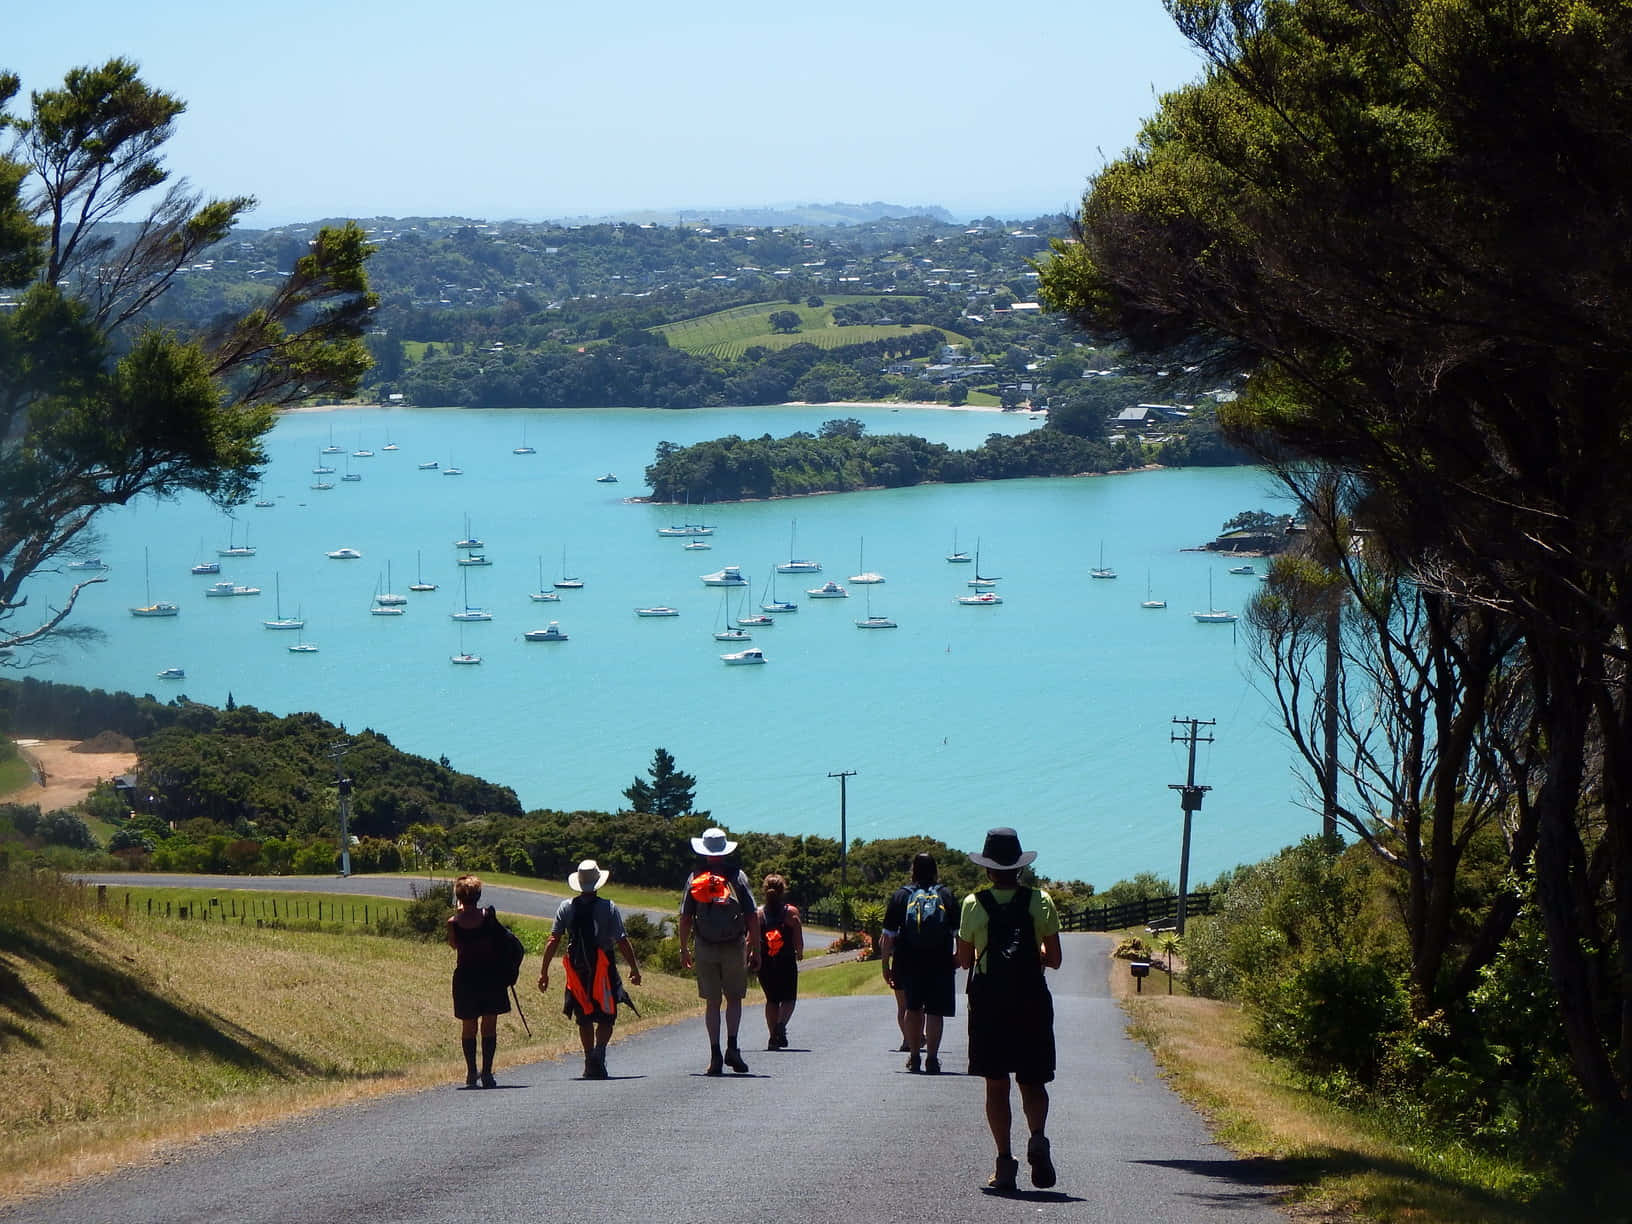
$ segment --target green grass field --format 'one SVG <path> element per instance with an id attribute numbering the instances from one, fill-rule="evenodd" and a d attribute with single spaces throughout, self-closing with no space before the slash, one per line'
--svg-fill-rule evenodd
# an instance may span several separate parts
<path id="1" fill-rule="evenodd" d="M 739 357 L 750 347 L 759 346 L 776 351 L 802 342 L 829 349 L 932 330 L 925 325 L 840 327 L 833 323 L 833 307 L 856 302 L 887 302 L 892 299 L 860 295 L 841 295 L 824 298 L 821 308 L 783 302 L 757 303 L 669 324 L 651 329 L 667 338 L 671 346 L 684 351 L 729 359 Z M 769 320 L 771 313 L 789 309 L 801 317 L 801 330 L 791 333 L 773 332 Z M 968 343 L 967 337 L 947 332 L 948 343 Z"/>

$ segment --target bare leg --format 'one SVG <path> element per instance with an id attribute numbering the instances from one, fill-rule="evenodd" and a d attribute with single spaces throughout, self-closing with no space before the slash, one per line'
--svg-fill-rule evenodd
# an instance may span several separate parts
<path id="1" fill-rule="evenodd" d="M 1041 1134 L 1045 1132 L 1050 1103 L 1046 1085 L 1042 1084 L 1023 1084 L 1018 1084 L 1020 1092 L 1023 1112 L 1029 1129 L 1032 1134 Z"/>
<path id="2" fill-rule="evenodd" d="M 736 998 L 727 998 L 725 1005 L 725 1017 L 727 1040 L 727 1046 L 736 1046 L 743 1006 L 743 1000 L 740 996 Z"/>
<path id="3" fill-rule="evenodd" d="M 720 1043 L 720 1005 L 718 1001 L 708 1001 L 705 1006 L 705 1027 L 711 1046 L 717 1047 Z"/>
<path id="4" fill-rule="evenodd" d="M 775 1037 L 776 1027 L 779 1022 L 782 1005 L 767 1001 L 764 1010 L 768 1036 Z"/>
<path id="5" fill-rule="evenodd" d="M 580 1040 L 583 1051 L 587 1055 L 592 1052 L 595 1042 L 594 1026 L 588 1020 L 581 1020 L 578 1025 Z"/>
<path id="6" fill-rule="evenodd" d="M 905 1012 L 904 1023 L 904 1034 L 909 1050 L 914 1054 L 918 1053 L 924 1044 L 925 1032 L 925 1014 L 922 1010 L 910 1011 Z"/>
<path id="7" fill-rule="evenodd" d="M 932 1057 L 938 1056 L 938 1051 L 942 1040 L 944 1025 L 944 1017 L 926 1013 L 924 1020 L 927 1054 Z"/>
<path id="8" fill-rule="evenodd" d="M 985 1079 L 985 1109 L 988 1126 L 994 1140 L 998 1157 L 1011 1157 L 1010 1133 L 1012 1120 L 1008 1075 L 1000 1077 L 989 1077 Z"/>

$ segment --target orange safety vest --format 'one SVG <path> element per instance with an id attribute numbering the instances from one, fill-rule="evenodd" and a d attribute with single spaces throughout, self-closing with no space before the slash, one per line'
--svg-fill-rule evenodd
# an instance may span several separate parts
<path id="1" fill-rule="evenodd" d="M 566 989 L 583 1014 L 615 1015 L 617 1002 L 613 994 L 611 985 L 610 962 L 605 950 L 597 946 L 594 950 L 595 964 L 592 980 L 586 983 L 574 964 L 574 958 L 570 955 L 564 960 Z"/>

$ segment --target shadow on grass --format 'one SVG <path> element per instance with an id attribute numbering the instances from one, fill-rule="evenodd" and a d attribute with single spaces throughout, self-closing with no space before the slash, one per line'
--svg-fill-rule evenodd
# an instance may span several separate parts
<path id="1" fill-rule="evenodd" d="M 62 1026 L 65 1022 L 40 1000 L 23 980 L 9 959 L 0 956 L 0 1011 L 9 1012 L 24 1021 L 32 1020 Z M 39 1049 L 44 1043 L 36 1034 L 7 1018 L 0 1018 L 0 1051 L 15 1040 Z"/>
<path id="2" fill-rule="evenodd" d="M 188 1055 L 210 1057 L 239 1068 L 282 1076 L 311 1076 L 321 1074 L 322 1068 L 205 1009 L 192 1008 L 160 993 L 142 975 L 103 957 L 50 928 L 22 927 L 9 931 L 14 950 L 47 966 L 65 990 L 78 1001 L 98 1009 L 113 1020 L 137 1030 L 156 1043 Z"/>
<path id="3" fill-rule="evenodd" d="M 1252 1157 L 1212 1160 L 1147 1160 L 1138 1163 L 1229 1183 L 1232 1188 L 1212 1193 L 1200 1189 L 1191 1196 L 1199 1203 L 1221 1206 L 1241 1205 L 1244 1191 L 1255 1190 L 1266 1205 L 1284 1205 L 1288 1188 L 1317 1185 L 1326 1179 L 1363 1175 L 1391 1179 L 1394 1191 L 1374 1187 L 1367 1200 L 1374 1205 L 1386 1202 L 1397 1210 L 1413 1211 L 1437 1219 L 1518 1223 L 1549 1218 L 1528 1205 L 1455 1179 L 1438 1176 L 1420 1166 L 1333 1147 L 1318 1155 L 1286 1158 Z"/>

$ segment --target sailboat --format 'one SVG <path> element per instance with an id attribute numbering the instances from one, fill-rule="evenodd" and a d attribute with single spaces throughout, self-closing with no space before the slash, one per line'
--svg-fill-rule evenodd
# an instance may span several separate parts
<path id="1" fill-rule="evenodd" d="M 1205 611 L 1191 611 L 1194 620 L 1199 623 L 1234 623 L 1238 618 L 1234 613 L 1227 610 L 1218 609 L 1213 605 L 1212 572 L 1209 568 L 1209 608 Z"/>
<path id="2" fill-rule="evenodd" d="M 327 446 L 323 447 L 321 453 L 328 454 L 338 454 L 342 453 L 342 448 L 335 444 L 333 437 L 333 426 L 331 423 L 329 434 L 329 442 Z"/>
<path id="3" fill-rule="evenodd" d="M 386 430 L 386 441 L 381 450 L 385 452 L 397 452 L 401 448 L 391 440 L 390 430 Z"/>
<path id="4" fill-rule="evenodd" d="M 485 610 L 470 606 L 468 598 L 468 579 L 469 573 L 468 569 L 464 571 L 464 602 L 462 610 L 452 613 L 451 618 L 457 621 L 492 621 L 492 614 Z"/>
<path id="5" fill-rule="evenodd" d="M 892 629 L 898 627 L 895 621 L 883 615 L 875 615 L 871 609 L 870 598 L 870 591 L 867 591 L 867 616 L 863 619 L 857 619 L 854 623 L 858 629 Z"/>
<path id="6" fill-rule="evenodd" d="M 460 630 L 460 648 L 458 653 L 450 656 L 451 662 L 462 665 L 473 665 L 482 663 L 481 656 L 467 651 L 464 645 L 462 624 Z"/>
<path id="7" fill-rule="evenodd" d="M 1106 566 L 1104 562 L 1104 551 L 1103 540 L 1100 544 L 1099 566 L 1090 569 L 1090 577 L 1096 579 L 1115 579 L 1117 575 L 1115 569 Z"/>
<path id="8" fill-rule="evenodd" d="M 193 565 L 189 572 L 194 575 L 216 575 L 220 573 L 220 564 L 216 561 L 203 561 Z M 200 553 L 204 548 L 204 541 L 200 539 Z"/>
<path id="9" fill-rule="evenodd" d="M 467 550 L 478 550 L 484 547 L 484 542 L 472 534 L 470 527 L 470 519 L 468 513 L 465 517 L 465 532 L 464 537 L 454 542 L 454 547 Z"/>
<path id="10" fill-rule="evenodd" d="M 523 425 L 523 436 L 521 444 L 512 448 L 512 453 L 518 455 L 530 455 L 536 453 L 536 449 L 527 443 L 527 423 L 524 418 Z"/>
<path id="11" fill-rule="evenodd" d="M 567 569 L 567 555 L 565 546 L 563 546 L 562 577 L 551 585 L 558 589 L 569 589 L 574 590 L 583 589 L 584 583 L 580 577 L 570 575 Z"/>
<path id="12" fill-rule="evenodd" d="M 958 548 L 957 533 L 955 528 L 952 551 L 947 554 L 946 559 L 949 563 L 962 564 L 970 563 L 972 559 L 968 553 L 962 551 Z"/>
<path id="13" fill-rule="evenodd" d="M 319 649 L 317 644 L 305 641 L 302 630 L 297 632 L 297 641 L 287 646 L 287 650 L 292 653 L 317 653 Z"/>
<path id="14" fill-rule="evenodd" d="M 341 479 L 345 482 L 360 482 L 363 478 L 361 473 L 351 471 L 351 461 L 352 455 L 346 456 L 346 470 Z M 353 454 L 360 454 L 365 452 L 353 452 Z M 372 454 L 372 452 L 365 453 Z"/>
<path id="15" fill-rule="evenodd" d="M 1141 608 L 1154 610 L 1159 609 L 1165 609 L 1167 605 L 1166 601 L 1162 599 L 1156 599 L 1152 597 L 1149 571 L 1147 571 L 1147 583 L 1146 598 L 1141 604 Z"/>
<path id="16" fill-rule="evenodd" d="M 797 520 L 794 519 L 790 534 L 790 559 L 776 566 L 778 573 L 819 573 L 823 568 L 818 561 L 798 557 L 796 544 Z"/>
<path id="17" fill-rule="evenodd" d="M 421 554 L 416 551 L 416 581 L 410 585 L 409 590 L 415 592 L 426 592 L 436 590 L 438 584 L 425 581 L 422 576 Z"/>
<path id="18" fill-rule="evenodd" d="M 245 542 L 241 545 L 234 545 L 233 540 L 233 527 L 236 521 L 234 517 L 229 515 L 229 544 L 226 549 L 216 549 L 218 557 L 231 557 L 238 558 L 256 556 L 256 549 L 248 545 L 247 540 L 248 532 L 246 524 Z"/>
<path id="19" fill-rule="evenodd" d="M 980 546 L 977 538 L 977 547 L 974 558 L 975 570 L 975 576 L 967 582 L 968 587 L 978 590 L 989 591 L 995 588 L 999 579 L 993 576 L 989 576 L 981 574 L 980 559 Z"/>
<path id="20" fill-rule="evenodd" d="M 281 574 L 275 574 L 275 618 L 262 621 L 266 629 L 277 630 L 298 630 L 303 628 L 305 623 L 298 615 L 293 617 L 285 617 L 281 611 Z"/>
<path id="21" fill-rule="evenodd" d="M 728 586 L 722 593 L 722 604 L 720 626 L 714 633 L 714 640 L 730 642 L 734 641 L 743 642 L 751 640 L 751 635 L 742 626 L 732 626 L 730 615 L 730 590 Z"/>
<path id="22" fill-rule="evenodd" d="M 380 583 L 377 579 L 369 610 L 372 616 L 400 616 L 405 615 L 405 608 L 397 604 L 391 604 L 384 602 Z M 406 601 L 404 597 L 398 596 L 396 598 Z"/>
<path id="23" fill-rule="evenodd" d="M 548 588 L 545 583 L 542 555 L 539 556 L 539 586 L 537 590 L 529 593 L 530 600 L 537 602 L 560 602 L 561 598 L 558 592 Z"/>
<path id="24" fill-rule="evenodd" d="M 872 571 L 865 570 L 864 559 L 864 537 L 858 547 L 858 568 L 860 572 L 851 576 L 849 581 L 856 584 L 879 584 L 886 581 L 883 575 Z"/>
<path id="25" fill-rule="evenodd" d="M 166 600 L 152 601 L 148 568 L 148 550 L 144 547 L 144 588 L 148 603 L 139 607 L 133 607 L 129 610 L 133 616 L 148 618 L 174 617 L 179 614 L 179 605 Z"/>
<path id="26" fill-rule="evenodd" d="M 772 573 L 767 585 L 766 598 L 759 604 L 763 612 L 775 614 L 796 613 L 799 609 L 799 605 L 791 601 L 782 601 L 778 598 L 776 588 L 776 570 L 773 566 Z"/>
<path id="27" fill-rule="evenodd" d="M 408 602 L 407 596 L 399 593 L 392 593 L 391 588 L 391 565 L 388 559 L 386 575 L 385 589 L 375 597 L 375 604 L 385 607 L 400 607 Z"/>

